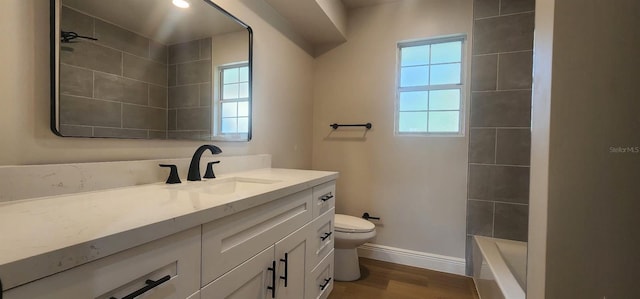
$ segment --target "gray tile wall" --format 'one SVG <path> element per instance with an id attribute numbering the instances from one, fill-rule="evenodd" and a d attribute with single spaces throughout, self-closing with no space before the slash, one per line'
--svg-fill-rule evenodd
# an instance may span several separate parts
<path id="1" fill-rule="evenodd" d="M 168 86 L 168 138 L 182 138 L 210 140 L 212 133 L 211 93 L 212 83 L 211 37 L 172 45 L 168 46 Z"/>
<path id="2" fill-rule="evenodd" d="M 528 232 L 529 174 L 533 40 L 535 0 L 474 0 L 474 17 L 471 86 L 472 91 L 470 113 L 468 201 L 467 202 L 467 270 L 469 275 L 472 270 L 471 253 L 472 235 L 480 235 L 515 240 L 526 241 Z"/>
<path id="3" fill-rule="evenodd" d="M 168 47 L 142 36 L 67 7 L 63 6 L 61 13 L 61 30 L 72 31 L 79 34 L 99 38 L 94 42 L 82 40 L 75 43 L 66 43 L 61 45 L 60 58 L 60 113 L 61 131 L 63 135 L 78 136 L 136 138 L 167 138 L 168 114 Z"/>

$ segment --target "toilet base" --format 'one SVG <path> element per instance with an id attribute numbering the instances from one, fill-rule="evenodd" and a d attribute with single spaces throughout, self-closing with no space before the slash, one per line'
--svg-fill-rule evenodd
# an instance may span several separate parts
<path id="1" fill-rule="evenodd" d="M 346 249 L 340 249 L 336 248 L 334 252 L 334 257 L 335 261 L 334 265 L 334 276 L 336 281 L 351 281 L 358 280 L 361 275 L 359 266 L 359 262 L 356 248 Z"/>

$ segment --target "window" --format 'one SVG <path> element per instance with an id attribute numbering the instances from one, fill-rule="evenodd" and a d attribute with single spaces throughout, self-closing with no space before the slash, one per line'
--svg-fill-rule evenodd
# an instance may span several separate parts
<path id="1" fill-rule="evenodd" d="M 220 73 L 220 85 L 218 98 L 220 99 L 218 104 L 219 115 L 218 126 L 220 135 L 230 135 L 247 134 L 249 126 L 249 83 L 248 64 L 244 63 L 232 65 L 219 67 Z"/>
<path id="2" fill-rule="evenodd" d="M 464 93 L 463 82 L 463 45 L 464 37 L 460 37 L 432 39 L 398 44 L 399 51 L 398 76 L 396 111 L 396 132 L 401 135 L 458 135 L 462 134 L 464 115 L 462 110 Z"/>

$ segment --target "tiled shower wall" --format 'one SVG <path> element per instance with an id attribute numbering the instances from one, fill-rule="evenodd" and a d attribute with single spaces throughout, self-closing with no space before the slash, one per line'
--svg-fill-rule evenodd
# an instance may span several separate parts
<path id="1" fill-rule="evenodd" d="M 470 121 L 468 199 L 467 204 L 467 258 L 468 272 L 471 265 L 470 258 L 472 235 L 478 235 L 515 240 L 526 241 L 528 232 L 529 176 L 531 104 L 533 41 L 535 0 L 474 0 L 474 11 Z"/>
<path id="2" fill-rule="evenodd" d="M 66 7 L 62 7 L 61 30 L 75 32 L 81 35 L 96 37 L 97 41 L 80 41 L 73 43 L 62 43 L 60 53 L 60 113 L 61 133 L 68 136 L 117 137 L 128 138 L 167 138 L 167 47 L 147 38 Z"/>
<path id="3" fill-rule="evenodd" d="M 212 96 L 212 37 L 170 45 L 168 60 L 169 65 L 168 130 L 168 138 L 211 140 L 211 124 L 212 112 L 211 108 Z"/>

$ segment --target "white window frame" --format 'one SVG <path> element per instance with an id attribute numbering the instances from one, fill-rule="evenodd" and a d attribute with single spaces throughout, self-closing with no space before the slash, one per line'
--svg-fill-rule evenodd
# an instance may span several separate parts
<path id="1" fill-rule="evenodd" d="M 214 88 L 215 95 L 214 99 L 215 99 L 214 107 L 215 111 L 215 118 L 213 130 L 214 134 L 213 140 L 231 141 L 235 140 L 246 141 L 249 132 L 231 133 L 224 133 L 221 131 L 222 127 L 222 107 L 223 103 L 236 102 L 250 102 L 251 93 L 250 90 L 247 98 L 241 98 L 230 100 L 223 100 L 224 86 L 224 78 L 223 74 L 224 70 L 229 69 L 245 67 L 249 67 L 249 62 L 238 62 L 217 66 L 217 78 L 218 76 L 217 84 L 218 88 Z M 249 123 L 251 116 L 251 110 L 249 107 Z M 250 77 L 248 83 L 251 83 Z"/>
<path id="2" fill-rule="evenodd" d="M 417 40 L 398 42 L 397 47 L 396 89 L 395 92 L 395 107 L 394 134 L 398 136 L 438 137 L 464 137 L 465 133 L 466 110 L 467 86 L 465 81 L 467 72 L 466 69 L 466 34 L 458 34 Z M 457 89 L 460 91 L 460 103 L 458 127 L 458 132 L 401 132 L 399 127 L 400 111 L 400 92 L 420 91 L 446 90 Z M 422 85 L 424 86 L 401 87 L 401 58 L 402 48 L 416 46 L 430 45 L 450 42 L 461 41 L 461 49 L 460 84 Z M 457 111 L 455 110 L 429 110 L 427 106 L 427 126 L 428 124 L 428 111 Z M 430 65 L 439 65 L 437 64 L 427 64 Z M 432 55 L 430 50 L 429 55 Z"/>

